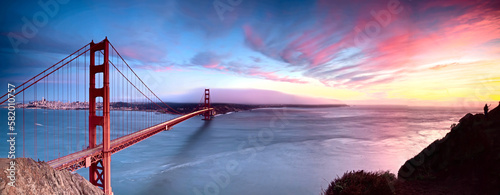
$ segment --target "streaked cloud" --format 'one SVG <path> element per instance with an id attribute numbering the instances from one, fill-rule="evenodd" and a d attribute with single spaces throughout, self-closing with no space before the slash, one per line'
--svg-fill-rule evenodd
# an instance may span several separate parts
<path id="1" fill-rule="evenodd" d="M 60 7 L 59 12 L 44 26 L 37 29 L 37 33 L 25 44 L 19 45 L 19 52 L 15 52 L 8 37 L 9 33 L 22 34 L 24 16 L 30 18 L 42 8 L 36 3 L 6 1 L 0 10 L 4 15 L 0 29 L 0 57 L 4 63 L 0 65 L 3 70 L 0 81 L 20 81 L 38 69 L 49 66 L 92 40 L 97 42 L 107 37 L 132 67 L 162 76 L 183 71 L 183 78 L 179 77 L 179 82 L 190 83 L 202 77 L 205 85 L 219 85 L 221 80 L 234 79 L 239 85 L 300 94 L 307 93 L 312 96 L 333 98 L 340 97 L 347 101 L 355 99 L 360 102 L 374 99 L 385 102 L 409 100 L 470 101 L 496 100 L 499 96 L 489 89 L 498 89 L 498 82 L 478 82 L 478 77 L 498 78 L 500 73 L 496 71 L 500 57 L 500 2 L 491 0 L 485 1 L 448 0 L 440 1 L 410 1 L 392 0 L 356 1 L 327 0 L 305 1 L 266 0 L 244 1 L 225 13 L 222 21 L 211 1 L 181 0 L 162 1 L 132 2 L 117 1 L 83 2 L 72 1 Z M 486 94 L 476 94 L 476 89 L 488 89 Z M 17 67 L 29 68 L 34 71 L 20 71 Z"/>

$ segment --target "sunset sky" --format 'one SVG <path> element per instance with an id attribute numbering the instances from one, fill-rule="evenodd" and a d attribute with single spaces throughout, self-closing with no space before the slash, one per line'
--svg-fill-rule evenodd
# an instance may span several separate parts
<path id="1" fill-rule="evenodd" d="M 221 92 L 214 101 L 231 101 L 247 96 L 255 96 L 262 104 L 267 101 L 275 103 L 287 98 L 280 93 L 307 97 L 300 99 L 304 103 L 330 103 L 329 99 L 342 101 L 348 104 L 388 104 L 477 106 L 486 102 L 494 103 L 500 101 L 500 1 L 445 1 L 409 1 L 387 0 L 365 1 L 329 0 L 307 1 L 239 0 L 186 0 L 138 1 L 127 3 L 123 1 L 51 1 L 49 6 L 40 5 L 35 1 L 22 2 L 16 1 L 2 2 L 1 11 L 0 65 L 2 69 L 0 83 L 13 82 L 21 83 L 91 41 L 99 42 L 107 36 L 111 42 L 140 76 L 151 77 L 148 84 L 159 96 L 168 101 L 190 101 L 188 94 L 201 93 L 203 88 L 212 88 L 214 93 Z M 35 32 L 22 32 L 25 24 L 41 18 L 41 12 L 48 16 L 47 24 L 39 24 Z"/>

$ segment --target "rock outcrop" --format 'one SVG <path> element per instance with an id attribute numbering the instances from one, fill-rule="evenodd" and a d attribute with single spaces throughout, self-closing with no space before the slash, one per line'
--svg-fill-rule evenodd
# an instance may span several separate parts
<path id="1" fill-rule="evenodd" d="M 407 183 L 402 186 L 428 187 L 428 188 L 434 185 L 449 188 L 443 190 L 444 194 L 452 191 L 468 194 L 495 194 L 500 193 L 500 106 L 489 112 L 486 117 L 484 114 L 467 114 L 461 119 L 457 125 L 453 124 L 449 133 L 443 138 L 435 141 L 414 157 L 405 162 L 398 171 L 398 179 L 402 179 Z"/>
<path id="2" fill-rule="evenodd" d="M 14 187 L 7 184 L 11 181 L 7 177 L 9 173 L 8 169 L 10 168 L 9 164 L 11 160 L 4 158 L 0 158 L 0 170 L 2 170 L 0 176 L 0 194 L 5 195 L 15 195 L 24 194 L 28 195 L 47 194 L 97 194 L 104 194 L 102 190 L 94 185 L 78 174 L 69 172 L 64 170 L 60 171 L 55 170 L 46 163 L 42 162 L 35 162 L 34 160 L 27 158 L 19 158 L 15 159 L 15 167 L 16 171 Z"/>

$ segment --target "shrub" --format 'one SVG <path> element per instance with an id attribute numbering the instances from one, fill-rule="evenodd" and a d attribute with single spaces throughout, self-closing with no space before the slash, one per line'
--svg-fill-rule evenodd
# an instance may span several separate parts
<path id="1" fill-rule="evenodd" d="M 364 194 L 394 194 L 392 186 L 395 179 L 395 175 L 387 171 L 385 172 L 366 172 L 362 170 L 360 171 L 356 171 L 346 172 L 341 178 L 337 178 L 333 181 L 331 183 L 328 188 L 324 191 L 324 195 L 331 195 Z"/>

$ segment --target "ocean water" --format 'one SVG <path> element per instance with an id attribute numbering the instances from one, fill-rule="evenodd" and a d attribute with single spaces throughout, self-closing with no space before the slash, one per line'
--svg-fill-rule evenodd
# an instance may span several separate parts
<path id="1" fill-rule="evenodd" d="M 115 194 L 267 194 L 319 194 L 335 178 L 350 170 L 389 171 L 396 174 L 400 166 L 408 159 L 414 156 L 434 140 L 443 137 L 449 130 L 451 124 L 455 123 L 468 112 L 480 112 L 482 109 L 445 108 L 384 107 L 353 106 L 332 108 L 279 108 L 261 109 L 218 115 L 211 121 L 204 121 L 198 116 L 175 126 L 171 131 L 160 133 L 113 155 L 111 165 L 112 189 Z M 84 133 L 84 126 L 73 124 L 73 128 L 81 129 L 74 132 Z M 111 117 L 120 118 L 123 112 L 114 110 Z M 79 169 L 78 173 L 88 178 L 88 169 Z M 9 151 L 6 144 L 0 144 L 1 151 Z M 33 134 L 27 133 L 25 139 L 29 140 Z M 39 156 L 43 156 L 43 149 L 39 150 Z M 39 110 L 38 119 L 44 113 Z M 83 117 L 83 111 L 79 111 L 79 117 Z M 2 141 L 7 135 L 1 134 Z M 7 111 L 1 108 L 2 115 Z M 75 111 L 66 114 L 75 115 Z"/>

